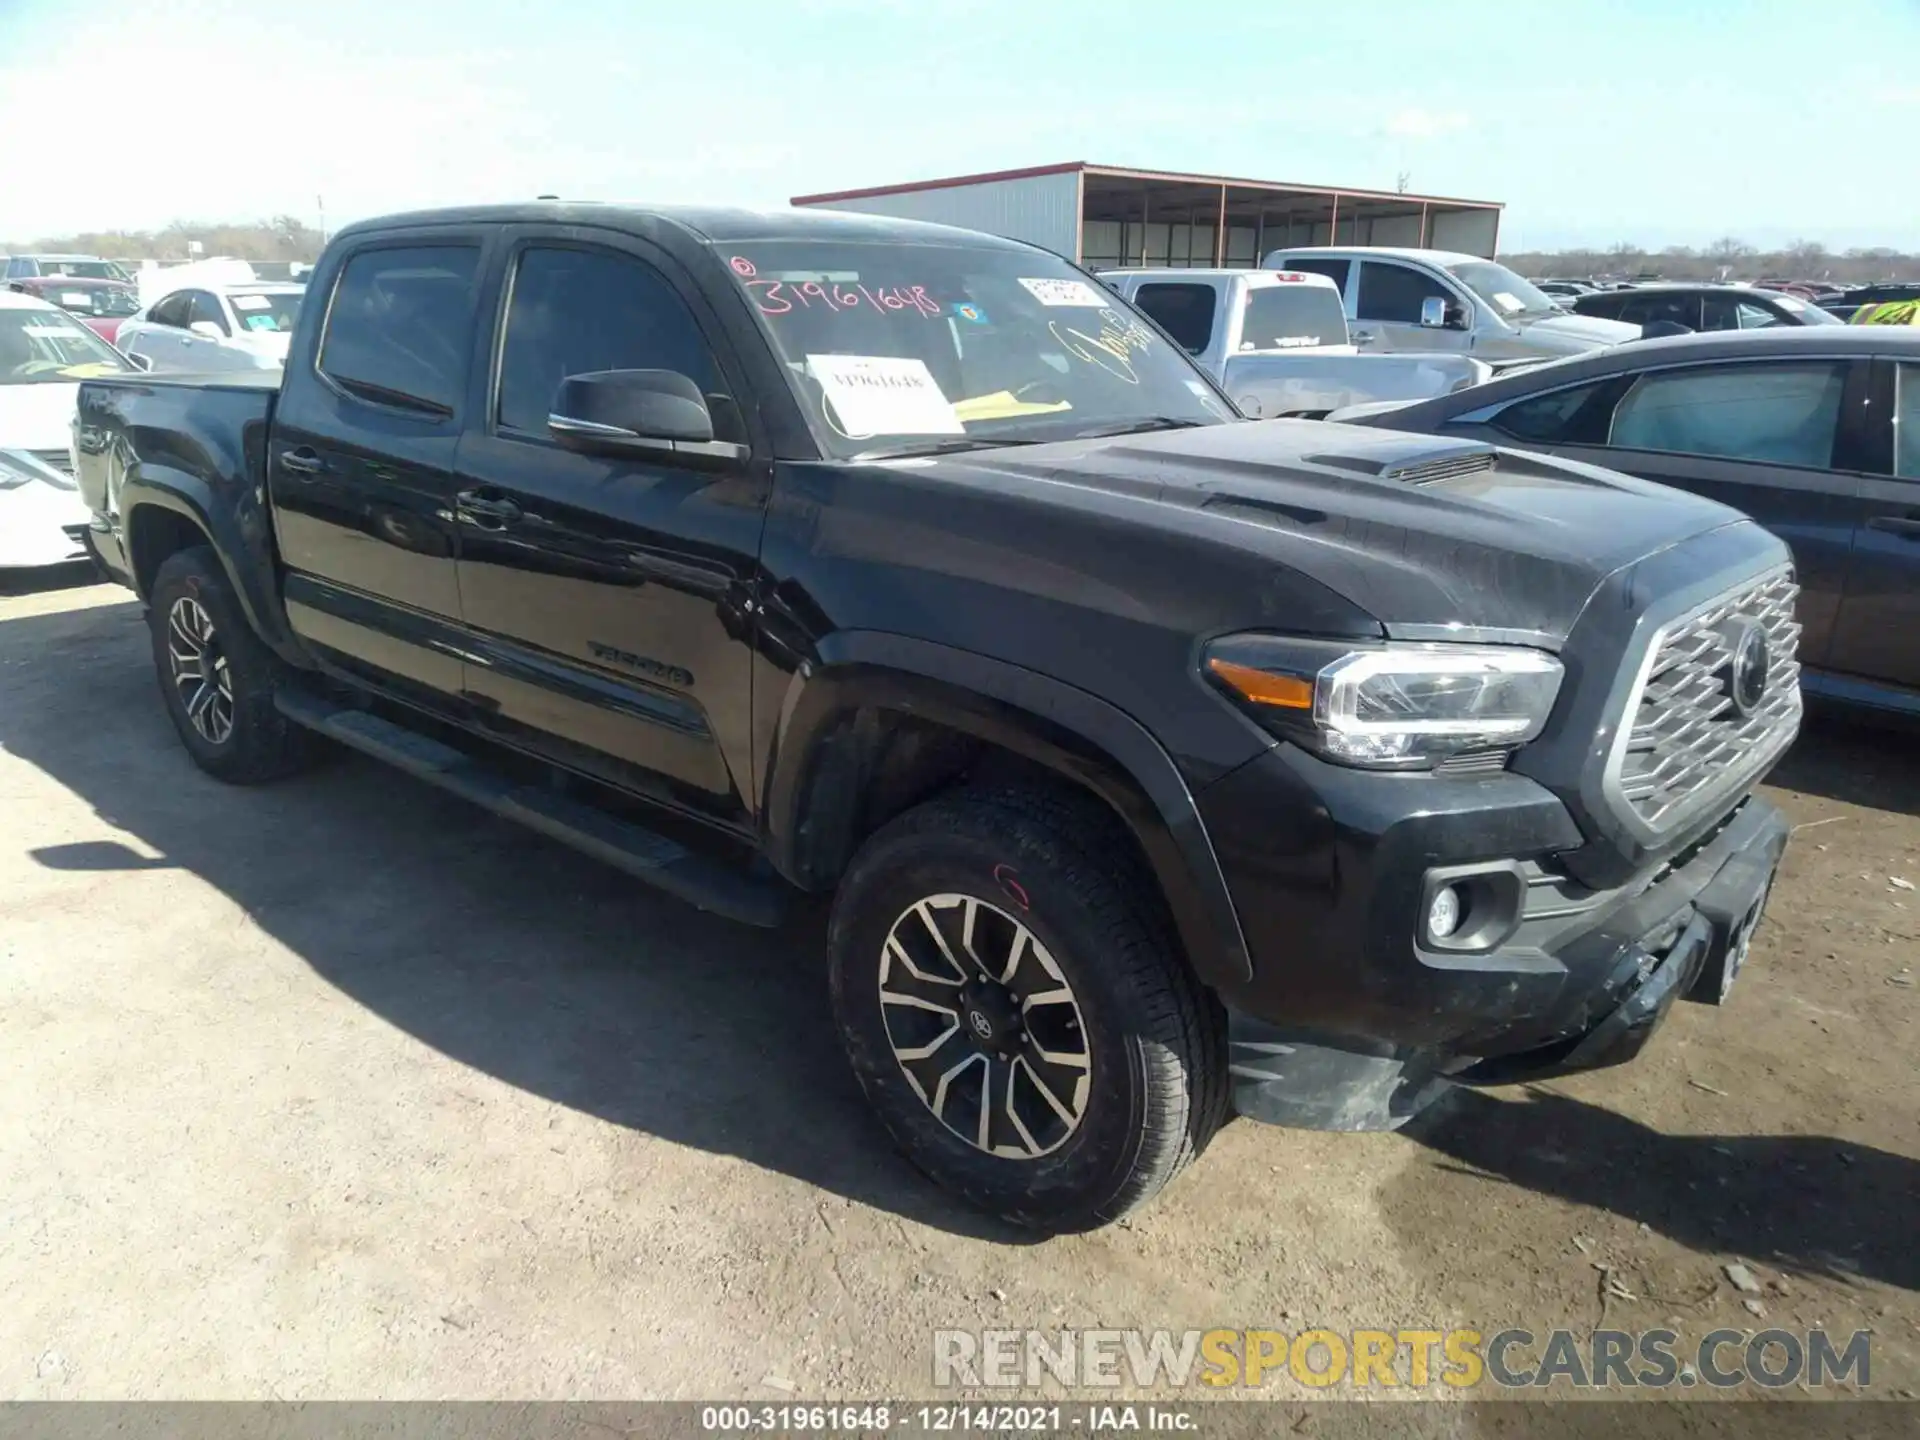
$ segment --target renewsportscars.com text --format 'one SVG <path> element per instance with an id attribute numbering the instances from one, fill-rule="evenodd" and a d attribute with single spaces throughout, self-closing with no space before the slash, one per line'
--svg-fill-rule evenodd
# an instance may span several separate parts
<path id="1" fill-rule="evenodd" d="M 1317 1328 L 1291 1332 L 1265 1329 L 1188 1331 L 1103 1329 L 936 1331 L 932 1381 L 941 1388 L 1129 1387 L 1133 1390 L 1256 1387 L 1286 1378 L 1310 1388 L 1495 1387 L 1507 1389 L 1712 1387 L 1867 1386 L 1871 1378 L 1871 1336 L 1864 1330 L 1841 1337 L 1822 1331 L 1716 1329 L 1690 1344 L 1672 1330 L 1624 1331 L 1418 1329 L 1337 1331 Z"/>

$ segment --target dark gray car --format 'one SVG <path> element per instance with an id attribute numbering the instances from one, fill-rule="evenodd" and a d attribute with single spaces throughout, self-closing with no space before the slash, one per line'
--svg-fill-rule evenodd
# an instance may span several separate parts
<path id="1" fill-rule="evenodd" d="M 1698 334 L 1641 342 L 1517 371 L 1470 390 L 1398 408 L 1355 407 L 1331 418 L 1364 425 L 1476 438 L 1588 462 L 1715 498 L 1753 516 L 1790 544 L 1801 580 L 1802 660 L 1808 692 L 1868 706 L 1920 713 L 1920 333 L 1900 326 L 1883 329 L 1819 326 Z"/>
<path id="2" fill-rule="evenodd" d="M 1611 291 L 1579 296 L 1569 303 L 1576 314 L 1646 325 L 1666 322 L 1697 331 L 1750 330 L 1786 326 L 1836 325 L 1844 322 L 1819 306 L 1791 295 L 1750 286 L 1672 283 L 1651 283 L 1623 291 Z"/>

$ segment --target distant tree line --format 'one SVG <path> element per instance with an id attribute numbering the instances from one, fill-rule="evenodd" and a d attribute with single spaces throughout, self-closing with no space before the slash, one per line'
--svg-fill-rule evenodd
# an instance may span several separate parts
<path id="1" fill-rule="evenodd" d="M 1505 252 L 1500 258 L 1519 273 L 1544 278 L 1631 277 L 1648 273 L 1672 280 L 1775 278 L 1848 284 L 1899 280 L 1920 281 L 1920 256 L 1887 247 L 1854 248 L 1835 252 L 1814 241 L 1796 241 L 1780 250 L 1764 251 L 1732 236 L 1698 249 L 1681 245 L 1653 251 L 1625 242 L 1603 249 L 1570 249 L 1552 252 Z"/>
<path id="2" fill-rule="evenodd" d="M 113 259 L 185 260 L 194 257 L 189 242 L 200 242 L 202 257 L 221 256 L 264 261 L 316 261 L 323 244 L 321 233 L 297 217 L 284 215 L 251 223 L 212 223 L 177 221 L 159 230 L 115 230 L 40 237 L 30 240 L 0 241 L 0 254 L 42 252 L 82 253 Z"/>

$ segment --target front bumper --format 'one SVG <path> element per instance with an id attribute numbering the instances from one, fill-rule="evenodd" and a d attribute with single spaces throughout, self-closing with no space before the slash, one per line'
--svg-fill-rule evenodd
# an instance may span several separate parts
<path id="1" fill-rule="evenodd" d="M 1199 801 L 1248 939 L 1254 978 L 1228 996 L 1237 1105 L 1256 1118 L 1331 1128 L 1379 1128 L 1407 1119 L 1443 1081 L 1496 1084 L 1621 1063 L 1637 1054 L 1679 996 L 1718 1000 L 1744 952 L 1789 833 L 1776 808 L 1752 796 L 1731 809 L 1709 832 L 1610 889 L 1589 889 L 1561 871 L 1552 857 L 1583 843 L 1580 832 L 1555 795 L 1525 777 L 1505 773 L 1474 780 L 1366 773 L 1334 766 L 1283 745 L 1203 793 Z M 1518 894 L 1511 921 L 1480 951 L 1450 951 L 1416 939 L 1434 883 L 1460 869 L 1498 871 Z"/>

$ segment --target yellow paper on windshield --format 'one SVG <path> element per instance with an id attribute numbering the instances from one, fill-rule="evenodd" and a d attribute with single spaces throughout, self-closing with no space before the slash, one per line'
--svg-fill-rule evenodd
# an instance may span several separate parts
<path id="1" fill-rule="evenodd" d="M 106 362 L 89 362 L 64 368 L 58 372 L 62 377 L 80 380 L 116 376 L 125 373 L 122 367 Z"/>
<path id="2" fill-rule="evenodd" d="M 962 422 L 984 421 L 1061 412 L 1072 409 L 1071 402 L 1027 402 L 1019 400 L 1009 391 L 1000 391 L 955 402 L 952 407 L 955 417 Z"/>

